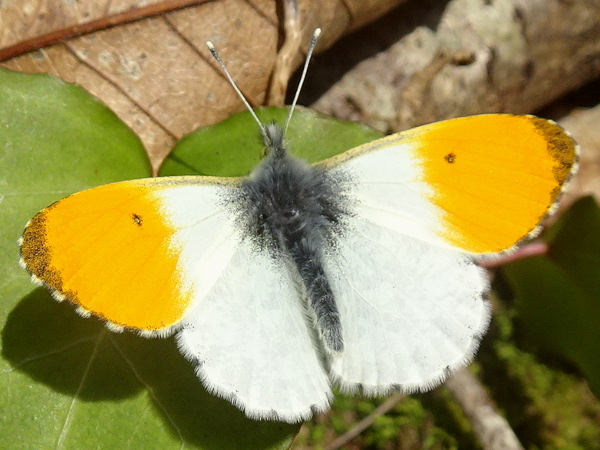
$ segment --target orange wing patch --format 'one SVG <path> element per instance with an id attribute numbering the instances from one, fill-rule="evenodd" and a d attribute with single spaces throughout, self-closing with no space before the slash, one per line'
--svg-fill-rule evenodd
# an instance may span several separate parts
<path id="1" fill-rule="evenodd" d="M 191 303 L 191 294 L 183 292 L 178 263 L 179 250 L 171 239 L 174 231 L 163 214 L 158 200 L 154 198 L 142 180 L 107 185 L 74 194 L 54 204 L 37 214 L 27 226 L 22 239 L 21 255 L 27 269 L 49 287 L 75 304 L 116 325 L 143 330 L 155 331 L 167 328 L 180 320 Z"/>
<path id="2" fill-rule="evenodd" d="M 530 116 L 496 115 L 483 115 L 450 120 L 421 127 L 409 139 L 414 141 L 423 172 L 423 181 L 432 186 L 435 193 L 431 199 L 443 212 L 442 236 L 450 243 L 473 253 L 486 253 L 503 251 L 534 232 L 542 219 L 551 211 L 567 181 L 576 168 L 577 150 L 573 141 L 556 123 Z"/>

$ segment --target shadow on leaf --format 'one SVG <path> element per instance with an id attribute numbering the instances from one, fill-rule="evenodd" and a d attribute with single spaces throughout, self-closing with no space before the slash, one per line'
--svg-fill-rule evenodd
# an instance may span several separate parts
<path id="1" fill-rule="evenodd" d="M 194 373 L 192 365 L 179 354 L 174 338 L 143 338 L 127 331 L 119 334 L 108 331 L 100 320 L 82 318 L 75 313 L 72 304 L 55 302 L 45 289 L 37 288 L 23 298 L 10 313 L 2 333 L 2 355 L 19 371 L 59 392 L 86 402 L 116 402 L 148 392 L 151 399 L 150 405 L 155 409 L 175 438 L 200 447 L 221 448 L 261 448 L 274 446 L 295 433 L 299 427 L 279 423 L 254 421 L 246 418 L 244 414 L 228 402 L 208 393 Z"/>

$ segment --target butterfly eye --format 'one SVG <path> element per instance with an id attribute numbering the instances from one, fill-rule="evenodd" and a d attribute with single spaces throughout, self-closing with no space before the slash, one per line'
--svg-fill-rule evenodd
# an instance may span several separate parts
<path id="1" fill-rule="evenodd" d="M 293 209 L 286 210 L 283 214 L 285 218 L 289 221 L 292 221 L 298 217 L 299 215 L 300 214 L 298 209 L 296 208 L 291 208 Z"/>

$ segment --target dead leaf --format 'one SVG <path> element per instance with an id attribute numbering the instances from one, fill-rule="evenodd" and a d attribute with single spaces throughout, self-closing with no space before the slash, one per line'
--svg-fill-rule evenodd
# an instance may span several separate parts
<path id="1" fill-rule="evenodd" d="M 278 52 L 284 41 L 281 24 L 283 11 L 281 3 L 271 0 L 239 0 L 197 1 L 197 6 L 180 9 L 183 0 L 145 2 L 132 0 L 118 2 L 86 0 L 71 3 L 60 0 L 28 0 L 5 4 L 0 11 L 0 28 L 4 31 L 0 40 L 0 50 L 51 33 L 63 32 L 75 34 L 90 24 L 101 24 L 99 30 L 7 60 L 3 65 L 14 70 L 31 73 L 45 72 L 81 85 L 105 103 L 141 137 L 156 166 L 179 138 L 201 126 L 217 122 L 228 115 L 241 109 L 241 104 L 212 60 L 204 42 L 210 40 L 215 44 L 237 83 L 254 106 L 263 104 Z M 303 47 L 308 43 L 310 34 L 319 25 L 324 31 L 319 46 L 325 49 L 342 35 L 378 17 L 403 0 L 330 0 L 321 2 L 299 1 L 299 8 Z M 296 68 L 305 58 L 299 48 L 290 67 Z M 173 11 L 156 16 L 156 11 Z M 138 21 L 145 14 L 152 16 Z"/>

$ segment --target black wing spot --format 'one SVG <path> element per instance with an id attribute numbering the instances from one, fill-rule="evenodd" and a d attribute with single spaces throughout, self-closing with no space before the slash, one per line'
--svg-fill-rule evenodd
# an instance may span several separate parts
<path id="1" fill-rule="evenodd" d="M 132 217 L 134 224 L 140 227 L 142 226 L 142 217 L 139 215 L 133 212 Z"/>
<path id="2" fill-rule="evenodd" d="M 456 155 L 452 152 L 444 156 L 444 159 L 450 164 L 454 163 L 456 159 Z"/>

